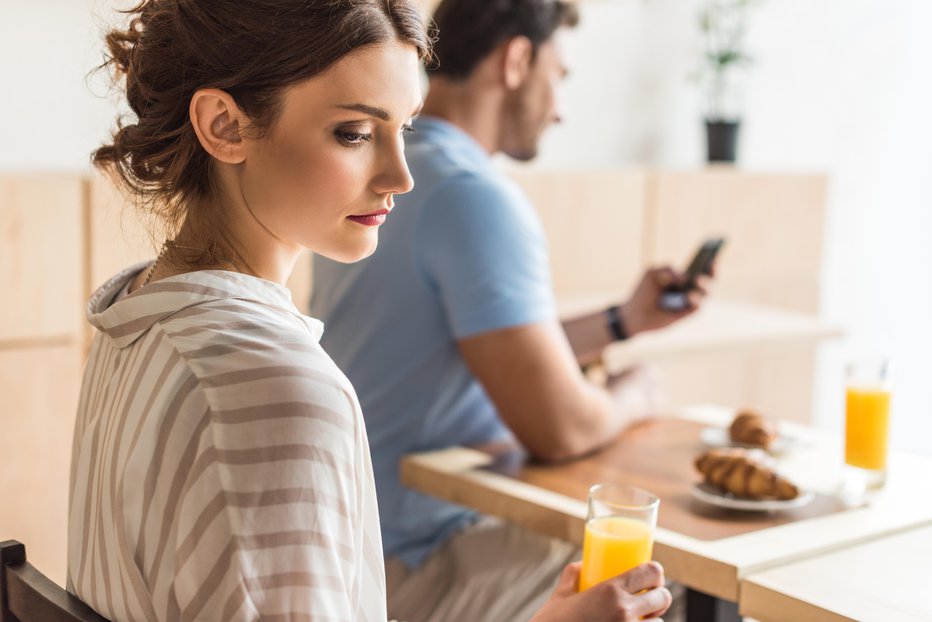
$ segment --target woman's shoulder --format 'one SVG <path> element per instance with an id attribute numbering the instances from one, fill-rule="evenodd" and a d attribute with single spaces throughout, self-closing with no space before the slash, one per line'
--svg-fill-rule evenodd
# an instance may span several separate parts
<path id="1" fill-rule="evenodd" d="M 293 343 L 303 344 L 305 350 L 322 352 L 319 343 L 321 329 L 314 325 L 315 321 L 300 315 L 297 311 L 284 308 L 258 300 L 243 298 L 225 298 L 206 301 L 179 310 L 161 322 L 161 329 L 172 341 L 183 341 L 188 348 L 215 347 L 225 345 L 265 343 L 268 348 Z"/>
<path id="2" fill-rule="evenodd" d="M 351 385 L 319 343 L 319 333 L 300 316 L 279 308 L 250 300 L 228 299 L 210 302 L 180 313 L 162 326 L 165 336 L 213 399 L 236 400 L 240 394 L 247 393 L 269 395 L 268 399 L 317 405 L 345 412 L 354 408 L 356 401 Z"/>

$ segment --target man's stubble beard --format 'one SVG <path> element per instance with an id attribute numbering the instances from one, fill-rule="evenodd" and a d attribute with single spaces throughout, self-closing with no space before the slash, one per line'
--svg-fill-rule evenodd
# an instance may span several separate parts
<path id="1" fill-rule="evenodd" d="M 539 152 L 539 143 L 546 128 L 541 128 L 534 117 L 534 112 L 528 92 L 522 89 L 514 94 L 506 103 L 505 110 L 505 131 L 508 138 L 505 142 L 504 152 L 512 159 L 522 162 L 528 162 L 536 158 Z"/>

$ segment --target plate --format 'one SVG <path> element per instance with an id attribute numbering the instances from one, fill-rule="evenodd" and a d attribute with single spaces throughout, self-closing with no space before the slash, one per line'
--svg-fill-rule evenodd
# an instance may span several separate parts
<path id="1" fill-rule="evenodd" d="M 759 446 L 755 446 L 732 442 L 727 429 L 716 427 L 705 427 L 700 430 L 700 440 L 706 445 L 713 448 L 724 447 L 759 448 Z M 780 454 L 791 450 L 800 444 L 800 438 L 781 433 L 766 451 L 775 454 Z"/>
<path id="2" fill-rule="evenodd" d="M 708 504 L 728 509 L 747 511 L 776 511 L 792 509 L 804 506 L 813 501 L 816 496 L 810 491 L 803 491 L 796 498 L 788 500 L 756 500 L 736 497 L 704 482 L 693 485 L 691 490 L 692 496 Z"/>

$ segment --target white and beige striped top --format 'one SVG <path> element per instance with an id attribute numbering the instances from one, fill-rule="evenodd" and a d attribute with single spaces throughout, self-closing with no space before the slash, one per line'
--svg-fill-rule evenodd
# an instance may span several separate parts
<path id="1" fill-rule="evenodd" d="M 68 589 L 110 620 L 283 620 L 384 622 L 386 618 L 384 569 L 373 475 L 362 416 L 352 386 L 319 345 L 322 323 L 299 314 L 286 288 L 269 281 L 226 271 L 200 271 L 160 280 L 122 298 L 120 293 L 144 266 L 134 266 L 113 278 L 92 296 L 87 317 L 97 329 L 85 373 L 74 438 L 69 529 Z"/>

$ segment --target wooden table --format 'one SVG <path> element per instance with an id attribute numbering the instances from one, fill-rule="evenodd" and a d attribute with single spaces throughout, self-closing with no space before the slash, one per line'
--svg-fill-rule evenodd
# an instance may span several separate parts
<path id="1" fill-rule="evenodd" d="M 581 544 L 586 514 L 586 489 L 593 483 L 617 480 L 650 489 L 662 497 L 653 557 L 664 565 L 668 577 L 698 591 L 737 603 L 741 579 L 768 569 L 819 556 L 932 523 L 932 459 L 896 454 L 891 457 L 887 487 L 861 507 L 839 508 L 814 518 L 801 509 L 790 516 L 730 512 L 724 516 L 682 497 L 698 476 L 690 472 L 692 457 L 703 450 L 697 431 L 704 425 L 724 426 L 733 416 L 732 410 L 715 407 L 695 407 L 677 414 L 681 421 L 668 419 L 626 432 L 611 446 L 590 457 L 559 466 L 542 466 L 519 462 L 507 465 L 508 454 L 500 456 L 464 447 L 408 456 L 401 465 L 403 483 L 425 493 L 502 518 L 538 532 Z M 795 450 L 779 458 L 781 470 L 800 485 L 817 493 L 818 503 L 838 502 L 835 497 L 843 473 L 841 439 L 822 436 L 807 427 L 785 423 L 783 429 L 802 439 Z M 698 511 L 691 519 L 685 508 Z"/>
<path id="2" fill-rule="evenodd" d="M 932 620 L 932 596 L 929 592 L 929 581 L 932 576 L 932 526 L 918 528 L 827 554 L 750 575 L 742 581 L 740 610 L 742 614 L 767 622 L 783 620 L 804 620 L 814 622 L 886 621 L 913 622 Z"/>

